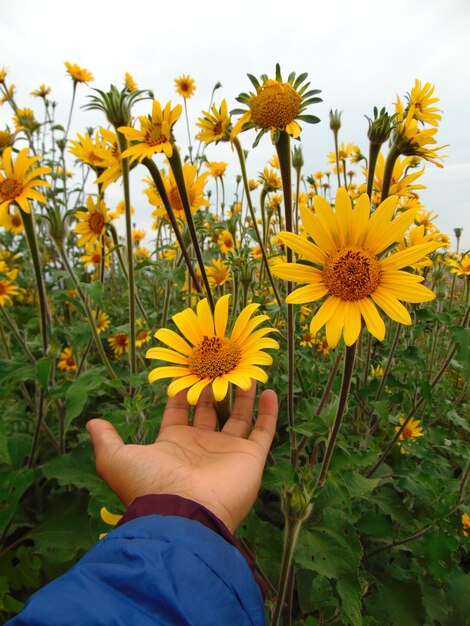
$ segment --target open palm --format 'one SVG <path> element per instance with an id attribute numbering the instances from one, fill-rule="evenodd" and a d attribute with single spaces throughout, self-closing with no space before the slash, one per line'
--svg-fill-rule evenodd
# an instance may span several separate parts
<path id="1" fill-rule="evenodd" d="M 109 422 L 99 419 L 91 420 L 87 425 L 94 447 L 97 470 L 99 474 L 127 507 L 137 497 L 152 494 L 174 494 L 199 502 L 214 513 L 233 532 L 248 513 L 257 496 L 267 455 L 274 436 L 277 416 L 277 396 L 272 390 L 266 390 L 260 395 L 257 420 L 252 428 L 253 408 L 256 388 L 254 381 L 249 393 L 238 389 L 231 414 L 221 431 L 216 431 L 217 417 L 214 399 L 209 388 L 204 391 L 195 409 L 193 423 L 189 426 L 189 408 L 184 391 L 169 399 L 163 417 L 159 435 L 154 443 L 147 445 L 124 444 L 116 430 Z"/>

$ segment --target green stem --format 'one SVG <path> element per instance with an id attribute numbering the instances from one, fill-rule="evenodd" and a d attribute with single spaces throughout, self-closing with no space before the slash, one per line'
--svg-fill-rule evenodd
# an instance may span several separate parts
<path id="1" fill-rule="evenodd" d="M 184 211 L 191 239 L 201 275 L 205 288 L 211 310 L 214 311 L 215 307 L 212 292 L 205 268 L 194 222 L 185 182 L 183 169 L 180 154 L 177 148 L 173 144 L 173 150 L 172 155 L 168 160 L 170 164 L 180 196 Z"/>
<path id="2" fill-rule="evenodd" d="M 334 130 L 333 132 L 334 136 L 335 154 L 336 166 L 337 172 L 337 176 L 338 188 L 342 187 L 341 186 L 340 171 L 339 159 L 338 140 L 338 131 Z"/>
<path id="3" fill-rule="evenodd" d="M 330 463 L 345 411 L 349 391 L 353 373 L 357 341 L 353 344 L 346 347 L 345 360 L 343 372 L 343 376 L 338 405 L 336 414 L 332 429 L 329 436 L 327 445 L 320 472 L 315 489 L 315 491 L 321 487 L 325 481 Z"/>
<path id="4" fill-rule="evenodd" d="M 42 268 L 40 258 L 33 215 L 20 210 L 21 215 L 30 252 L 33 265 L 39 300 L 40 316 L 40 329 L 44 356 L 47 354 L 48 346 L 48 327 L 50 324 L 50 316 L 48 308 L 47 299 L 43 278 Z"/>
<path id="5" fill-rule="evenodd" d="M 270 269 L 266 252 L 258 226 L 254 209 L 251 199 L 251 195 L 249 185 L 246 168 L 245 158 L 241 144 L 237 136 L 233 141 L 239 160 L 245 192 L 247 197 L 247 203 L 256 237 L 261 250 L 264 265 L 273 290 L 274 295 L 279 307 L 282 307 L 282 303 L 273 277 Z"/>
<path id="6" fill-rule="evenodd" d="M 373 189 L 373 185 L 375 173 L 376 166 L 378 158 L 381 148 L 381 144 L 374 143 L 370 142 L 369 149 L 368 175 L 367 182 L 367 194 L 371 199 Z"/>
<path id="7" fill-rule="evenodd" d="M 191 164 L 193 164 L 192 151 L 192 146 L 190 128 L 188 115 L 186 98 L 184 98 L 184 106 L 186 123 L 188 135 L 188 143 L 189 159 Z"/>
<path id="8" fill-rule="evenodd" d="M 375 397 L 375 401 L 379 400 L 385 387 L 386 382 L 389 371 L 390 371 L 396 349 L 398 345 L 399 338 L 401 333 L 402 326 L 401 324 L 397 324 L 394 338 L 389 353 L 388 358 L 380 384 Z"/>
<path id="9" fill-rule="evenodd" d="M 293 310 L 293 305 L 287 304 L 287 311 L 288 377 L 287 417 L 290 428 L 291 460 L 294 460 L 296 446 L 294 402 L 295 349 L 295 332 Z M 291 158 L 290 139 L 289 135 L 286 131 L 282 131 L 276 145 L 276 149 L 279 161 L 282 181 L 285 212 L 286 228 L 286 232 L 293 232 L 292 189 L 291 173 L 292 169 L 291 164 Z M 292 250 L 288 247 L 286 254 L 288 263 L 292 263 Z M 287 297 L 292 291 L 292 282 L 287 281 Z"/>
<path id="10" fill-rule="evenodd" d="M 400 155 L 400 152 L 396 146 L 392 145 L 387 156 L 384 167 L 384 173 L 383 177 L 382 186 L 381 203 L 388 197 L 391 183 L 393 175 L 394 166 L 397 159 Z"/>
<path id="11" fill-rule="evenodd" d="M 272 619 L 271 626 L 277 626 L 283 609 L 286 595 L 293 558 L 303 520 L 304 518 L 300 519 L 287 516 L 286 519 L 283 550 L 276 602 Z"/>
<path id="12" fill-rule="evenodd" d="M 128 351 L 131 377 L 137 373 L 136 331 L 135 292 L 136 294 L 132 233 L 132 227 L 129 174 L 129 162 L 128 158 L 121 158 L 125 213 L 127 266 L 128 280 L 129 323 L 130 327 L 129 344 Z M 121 156 L 128 147 L 127 139 L 121 133 L 117 134 Z M 133 389 L 133 385 L 131 382 L 130 389 L 132 395 Z"/>
<path id="13" fill-rule="evenodd" d="M 17 326 L 13 319 L 10 317 L 4 307 L 0 305 L 0 309 L 5 320 L 15 336 L 16 339 L 21 346 L 23 350 L 28 358 L 34 365 L 35 359 L 29 348 L 21 335 Z"/>
<path id="14" fill-rule="evenodd" d="M 101 342 L 96 326 L 96 321 L 95 319 L 87 298 L 81 287 L 77 277 L 68 259 L 62 244 L 52 239 L 55 245 L 59 255 L 71 279 L 75 289 L 83 304 L 95 344 L 102 361 L 108 373 L 113 380 L 120 380 L 114 371 L 108 359 Z M 118 387 L 119 392 L 124 396 L 128 395 L 126 391 L 121 387 Z"/>
<path id="15" fill-rule="evenodd" d="M 182 254 L 194 285 L 197 292 L 203 293 L 186 246 L 172 207 L 165 188 L 160 172 L 154 162 L 148 158 L 144 158 L 143 163 L 147 168 L 154 182 L 164 205 Z"/>

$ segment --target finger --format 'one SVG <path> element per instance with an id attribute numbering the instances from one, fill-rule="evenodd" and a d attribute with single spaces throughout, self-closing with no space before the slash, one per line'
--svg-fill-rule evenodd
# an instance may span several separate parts
<path id="1" fill-rule="evenodd" d="M 249 440 L 257 443 L 262 449 L 266 456 L 267 456 L 275 434 L 278 412 L 278 401 L 277 394 L 272 390 L 264 390 L 260 397 L 258 405 L 258 414 L 254 428 L 249 436 Z"/>
<path id="2" fill-rule="evenodd" d="M 169 397 L 164 411 L 161 426 L 161 428 L 178 425 L 188 425 L 189 413 L 189 405 L 187 401 L 187 390 L 185 389 L 178 393 L 173 397 Z"/>
<path id="3" fill-rule="evenodd" d="M 208 386 L 202 392 L 195 409 L 193 420 L 193 426 L 195 427 L 215 430 L 217 422 L 217 415 L 212 387 Z"/>
<path id="4" fill-rule="evenodd" d="M 252 384 L 249 391 L 244 391 L 237 387 L 233 408 L 230 415 L 222 430 L 224 433 L 239 437 L 247 438 L 252 425 L 254 400 L 256 395 L 256 381 L 252 380 Z"/>
<path id="5" fill-rule="evenodd" d="M 117 450 L 124 445 L 123 441 L 119 434 L 111 423 L 102 419 L 93 419 L 87 422 L 86 427 L 90 436 L 94 449 L 95 461 L 98 474 L 105 480 L 107 475 L 110 470 L 110 461 Z"/>

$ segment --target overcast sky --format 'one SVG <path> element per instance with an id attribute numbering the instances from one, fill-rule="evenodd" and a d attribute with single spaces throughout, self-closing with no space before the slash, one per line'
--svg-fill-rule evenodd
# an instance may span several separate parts
<path id="1" fill-rule="evenodd" d="M 326 168 L 326 154 L 334 148 L 327 115 L 330 109 L 343 110 L 340 141 L 356 143 L 367 153 L 367 119 L 374 106 L 385 106 L 392 112 L 397 93 L 402 97 L 413 87 L 415 78 L 433 83 L 444 114 L 438 134 L 439 145 L 450 144 L 443 152 L 448 155 L 443 170 L 429 163 L 421 180 L 429 188 L 419 196 L 427 209 L 439 214 L 437 225 L 450 236 L 455 248 L 454 227 L 464 227 L 461 250 L 470 249 L 470 132 L 469 113 L 470 91 L 470 3 L 466 0 L 368 0 L 302 1 L 293 2 L 242 0 L 225 4 L 216 0 L 159 2 L 155 0 L 81 0 L 80 4 L 59 0 L 22 0 L 15 2 L 0 0 L 0 65 L 9 68 L 8 82 L 16 84 L 18 104 L 40 110 L 40 103 L 28 94 L 42 83 L 51 86 L 59 123 L 66 124 L 72 86 L 63 64 L 67 60 L 91 71 L 96 79 L 88 87 L 80 84 L 70 137 L 90 126 L 105 125 L 98 113 L 79 110 L 93 87 L 107 90 L 111 83 L 122 86 L 125 71 L 130 72 L 140 88 L 153 88 L 156 98 L 165 103 L 171 99 L 174 104 L 182 100 L 174 93 L 174 78 L 188 73 L 197 81 L 196 95 L 188 102 L 190 119 L 195 122 L 201 111 L 207 107 L 213 85 L 219 80 L 223 87 L 216 92 L 216 103 L 225 97 L 230 109 L 236 106 L 235 96 L 252 87 L 245 73 L 274 75 L 275 63 L 279 62 L 286 78 L 291 71 L 308 73 L 312 88 L 322 89 L 323 104 L 311 106 L 308 112 L 322 118 L 320 125 L 304 125 L 301 142 L 305 160 L 305 175 Z M 248 157 L 249 177 L 254 178 L 275 152 L 268 135 Z M 228 188 L 238 172 L 228 144 L 209 148 L 208 159 L 231 162 L 227 177 Z M 144 196 L 137 192 L 132 199 L 138 222 L 147 227 L 149 211 Z M 0 128 L 11 121 L 11 112 L 5 104 L 0 109 Z M 178 143 L 185 144 L 186 131 L 182 118 L 175 130 Z M 256 134 L 252 130 L 240 136 L 245 148 L 250 148 Z M 143 170 L 133 172 L 138 182 L 147 173 Z"/>

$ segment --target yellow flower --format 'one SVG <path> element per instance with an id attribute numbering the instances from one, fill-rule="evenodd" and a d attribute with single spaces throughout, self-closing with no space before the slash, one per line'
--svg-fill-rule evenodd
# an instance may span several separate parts
<path id="1" fill-rule="evenodd" d="M 402 454 L 406 454 L 406 451 L 401 442 L 404 441 L 408 443 L 415 443 L 416 438 L 424 436 L 423 429 L 420 425 L 420 420 L 410 419 L 407 424 L 404 430 L 400 433 L 399 440 L 396 444 L 400 446 L 400 450 Z M 405 417 L 399 417 L 399 422 L 400 426 L 396 426 L 394 430 L 398 432 L 405 421 Z"/>
<path id="2" fill-rule="evenodd" d="M 106 225 L 110 220 L 104 200 L 101 200 L 95 204 L 93 198 L 90 194 L 87 199 L 87 207 L 88 211 L 79 211 L 75 212 L 75 216 L 79 221 L 75 227 L 74 232 L 80 235 L 77 243 L 80 247 L 93 242 L 101 242 L 105 233 Z"/>
<path id="3" fill-rule="evenodd" d="M 196 136 L 197 140 L 204 141 L 206 145 L 212 142 L 225 141 L 229 139 L 230 135 L 231 119 L 228 113 L 226 100 L 224 98 L 218 110 L 215 104 L 212 105 L 211 112 L 202 111 L 203 116 L 198 119 L 196 126 L 202 129 Z"/>
<path id="4" fill-rule="evenodd" d="M 273 143 L 278 141 L 281 131 L 285 131 L 294 138 L 299 138 L 302 129 L 296 120 L 300 120 L 309 123 L 316 123 L 320 121 L 317 117 L 302 114 L 309 104 L 320 102 L 320 98 L 314 97 L 321 91 L 317 90 L 308 90 L 309 82 L 300 87 L 308 75 L 303 73 L 297 77 L 293 71 L 289 76 L 287 82 L 283 82 L 279 65 L 276 64 L 276 79 L 269 79 L 265 74 L 261 78 L 261 84 L 254 76 L 247 74 L 256 90 L 255 94 L 242 93 L 237 97 L 237 101 L 248 106 L 248 111 L 241 109 L 236 109 L 231 113 L 243 115 L 235 125 L 232 131 L 232 139 L 239 133 L 250 128 L 259 129 L 259 133 L 253 145 L 255 147 L 263 134 L 270 130 Z"/>
<path id="5" fill-rule="evenodd" d="M 7 232 L 11 232 L 14 236 L 22 233 L 24 229 L 22 220 L 20 214 L 18 210 L 14 210 L 11 214 L 7 210 L 3 215 L 3 211 L 0 212 L 0 224 Z"/>
<path id="6" fill-rule="evenodd" d="M 100 151 L 103 147 L 98 131 L 95 134 L 94 139 L 87 133 L 84 135 L 77 134 L 77 140 L 69 140 L 69 152 L 77 157 L 81 162 L 89 165 L 94 169 L 106 167 Z"/>
<path id="7" fill-rule="evenodd" d="M 441 119 L 441 110 L 436 107 L 430 106 L 440 101 L 438 97 L 432 97 L 435 88 L 428 82 L 422 88 L 421 81 L 415 78 L 415 84 L 411 91 L 408 100 L 408 107 L 410 115 L 420 122 L 431 124 L 433 126 L 437 126 Z"/>
<path id="8" fill-rule="evenodd" d="M 12 149 L 13 148 L 9 147 L 4 150 L 2 157 L 2 168 L 5 173 L 5 177 L 0 170 L 0 212 L 7 209 L 13 201 L 25 212 L 30 214 L 31 210 L 29 200 L 35 200 L 42 203 L 46 203 L 46 198 L 34 188 L 41 186 L 50 187 L 49 183 L 39 178 L 41 175 L 50 173 L 51 169 L 47 167 L 39 167 L 28 172 L 33 164 L 39 160 L 39 157 L 28 157 L 28 149 L 24 148 L 18 154 L 14 164 L 11 157 Z"/>
<path id="9" fill-rule="evenodd" d="M 320 336 L 322 337 L 316 339 L 316 350 L 317 352 L 322 354 L 322 355 L 326 356 L 328 355 L 330 351 L 330 347 L 328 343 L 327 339 L 325 335 Z"/>
<path id="10" fill-rule="evenodd" d="M 73 357 L 72 348 L 66 347 L 60 355 L 58 364 L 58 368 L 63 371 L 73 371 L 77 369 L 77 366 L 75 362 Z"/>
<path id="11" fill-rule="evenodd" d="M 88 70 L 80 68 L 77 64 L 72 64 L 68 62 L 64 62 L 64 64 L 68 73 L 72 78 L 75 83 L 84 83 L 89 82 L 94 80 L 93 76 Z"/>
<path id="12" fill-rule="evenodd" d="M 133 92 L 138 90 L 138 87 L 130 73 L 126 72 L 125 75 L 125 86 L 128 91 L 132 93 Z"/>
<path id="13" fill-rule="evenodd" d="M 138 117 L 140 125 L 140 131 L 132 127 L 123 126 L 118 129 L 127 139 L 136 143 L 123 152 L 122 157 L 129 157 L 131 162 L 137 159 L 141 162 L 146 157 L 151 157 L 156 153 L 163 152 L 169 159 L 172 155 L 173 151 L 171 140 L 171 131 L 173 126 L 180 117 L 182 110 L 181 104 L 171 109 L 171 102 L 168 102 L 163 110 L 159 102 L 154 100 L 152 106 L 152 111 L 151 115 Z"/>
<path id="14" fill-rule="evenodd" d="M 269 192 L 276 191 L 282 187 L 282 182 L 280 176 L 272 169 L 265 167 L 263 171 L 260 175 L 259 181 L 263 184 L 266 191 Z"/>
<path id="15" fill-rule="evenodd" d="M 470 530 L 470 517 L 467 513 L 463 513 L 461 518 L 463 529 L 463 533 L 465 536 L 469 536 L 469 532 L 466 532 Z"/>
<path id="16" fill-rule="evenodd" d="M 132 240 L 136 242 L 140 242 L 144 239 L 146 235 L 146 231 L 142 229 L 133 229 L 132 234 Z"/>
<path id="17" fill-rule="evenodd" d="M 227 282 L 231 280 L 231 273 L 230 269 L 228 265 L 225 261 L 221 260 L 213 259 L 210 266 L 205 266 L 207 276 L 211 287 L 215 287 L 223 285 Z"/>
<path id="18" fill-rule="evenodd" d="M 400 301 L 411 302 L 422 302 L 434 299 L 434 293 L 422 285 L 423 277 L 401 270 L 435 249 L 437 245 L 431 242 L 411 247 L 383 258 L 379 256 L 397 241 L 413 221 L 416 213 L 410 210 L 393 219 L 397 202 L 396 196 L 388 197 L 371 215 L 369 197 L 364 193 L 358 200 L 353 210 L 349 195 L 343 187 L 337 193 L 335 211 L 323 197 L 317 195 L 314 200 L 315 213 L 304 207 L 299 208 L 304 228 L 315 243 L 293 233 L 281 232 L 280 236 L 286 245 L 316 267 L 299 263 L 280 263 L 271 269 L 275 275 L 286 280 L 308 284 L 293 291 L 285 300 L 289 303 L 303 304 L 327 297 L 310 323 L 310 332 L 315 335 L 326 323 L 326 334 L 330 348 L 336 346 L 342 334 L 347 345 L 352 345 L 359 337 L 362 317 L 370 333 L 382 342 L 385 335 L 385 324 L 378 312 L 376 306 L 392 319 L 403 324 L 412 324 L 410 314 Z"/>
<path id="19" fill-rule="evenodd" d="M 151 332 L 147 329 L 142 329 L 136 333 L 136 346 L 139 347 L 151 340 Z"/>
<path id="20" fill-rule="evenodd" d="M 311 333 L 307 332 L 306 332 L 301 335 L 300 340 L 300 346 L 312 348 L 314 345 L 314 338 Z"/>
<path id="21" fill-rule="evenodd" d="M 23 290 L 19 287 L 13 284 L 12 281 L 5 278 L 0 278 L 0 306 L 11 305 L 12 303 L 12 296 L 20 295 Z"/>
<path id="22" fill-rule="evenodd" d="M 185 99 L 189 99 L 193 96 L 196 89 L 195 82 L 189 75 L 183 75 L 178 78 L 174 80 L 176 92 Z"/>
<path id="23" fill-rule="evenodd" d="M 33 111 L 26 107 L 22 109 L 16 109 L 15 115 L 13 117 L 13 121 L 17 132 L 23 130 L 29 132 L 33 132 L 40 126 L 36 119 Z"/>
<path id="24" fill-rule="evenodd" d="M 96 313 L 97 312 L 93 311 L 93 316 L 96 320 L 96 329 L 99 334 L 107 329 L 110 325 L 110 319 L 108 314 L 104 312 L 99 312 L 97 320 L 96 317 Z"/>
<path id="25" fill-rule="evenodd" d="M 383 367 L 379 364 L 378 365 L 374 367 L 372 364 L 370 368 L 371 369 L 371 373 L 370 374 L 371 378 L 381 378 L 383 375 L 384 371 Z"/>
<path id="26" fill-rule="evenodd" d="M 150 348 L 145 357 L 158 359 L 177 365 L 158 367 L 149 373 L 149 382 L 170 377 L 177 377 L 168 387 L 168 395 L 172 397 L 182 390 L 190 388 L 187 394 L 188 403 L 196 405 L 201 392 L 207 385 L 211 384 L 216 401 L 222 401 L 227 394 L 229 382 L 246 391 L 250 390 L 253 378 L 264 383 L 268 380 L 266 374 L 258 365 L 271 365 L 273 358 L 262 349 L 278 349 L 279 345 L 275 340 L 265 336 L 276 329 L 267 327 L 255 330 L 260 324 L 268 319 L 267 315 L 252 316 L 260 304 L 250 304 L 244 308 L 234 323 L 230 336 L 226 336 L 229 313 L 229 294 L 218 299 L 213 315 L 206 299 L 199 301 L 196 313 L 190 307 L 172 317 L 183 337 L 171 330 L 164 328 L 157 331 L 155 337 L 170 348 Z"/>
<path id="27" fill-rule="evenodd" d="M 466 277 L 470 277 L 470 253 L 466 253 L 466 254 L 462 256 L 460 260 L 449 259 L 445 262 L 452 268 L 450 272 L 459 276 Z"/>
<path id="28" fill-rule="evenodd" d="M 235 244 L 233 238 L 231 234 L 228 230 L 224 230 L 217 236 L 217 242 L 220 248 L 220 251 L 224 254 L 235 249 Z"/>
<path id="29" fill-rule="evenodd" d="M 351 143 L 346 144 L 345 145 L 343 141 L 338 148 L 338 157 L 339 161 L 344 161 L 348 159 L 353 153 L 357 146 Z M 328 163 L 336 163 L 336 152 L 328 152 Z"/>
<path id="30" fill-rule="evenodd" d="M 7 130 L 0 130 L 0 156 L 3 151 L 6 148 L 13 145 L 14 135 L 9 131 L 7 126 Z"/>
<path id="31" fill-rule="evenodd" d="M 8 72 L 8 68 L 7 68 L 4 66 L 3 65 L 0 69 L 0 83 L 4 83 Z"/>
<path id="32" fill-rule="evenodd" d="M 215 178 L 224 176 L 228 164 L 224 162 L 206 162 L 206 166 L 209 170 L 209 173 Z"/>
<path id="33" fill-rule="evenodd" d="M 41 97 L 45 99 L 50 92 L 51 92 L 51 88 L 43 84 L 38 88 L 38 89 L 31 92 L 31 95 L 37 97 Z"/>
<path id="34" fill-rule="evenodd" d="M 413 197 L 416 190 L 426 189 L 426 185 L 416 184 L 414 181 L 424 174 L 424 168 L 412 173 L 408 173 L 410 169 L 418 166 L 420 161 L 415 157 L 409 156 L 402 159 L 397 159 L 394 166 L 390 186 L 389 195 L 393 195 Z M 381 194 L 383 181 L 385 161 L 382 153 L 379 154 L 374 175 L 374 190 Z"/>
<path id="35" fill-rule="evenodd" d="M 79 258 L 84 263 L 85 269 L 92 266 L 96 269 L 101 265 L 102 257 L 102 245 L 99 240 L 93 240 L 85 246 L 86 253 Z M 105 255 L 104 260 L 105 266 L 108 267 L 110 263 L 110 255 Z"/>
<path id="36" fill-rule="evenodd" d="M 116 358 L 122 355 L 123 353 L 128 351 L 128 334 L 121 332 L 114 335 L 108 339 L 108 342 L 113 351 L 114 355 Z"/>
<path id="37" fill-rule="evenodd" d="M 204 188 L 210 172 L 206 172 L 197 177 L 197 165 L 187 162 L 183 164 L 183 173 L 188 197 L 192 213 L 196 212 L 201 206 L 209 206 L 210 202 L 204 198 Z M 170 204 L 177 219 L 185 220 L 185 214 L 178 188 L 172 171 L 170 169 L 169 176 L 162 172 L 162 178 Z M 150 186 L 145 191 L 150 204 L 158 208 L 151 215 L 156 218 L 162 216 L 168 219 L 166 210 L 153 182 L 149 180 Z"/>

